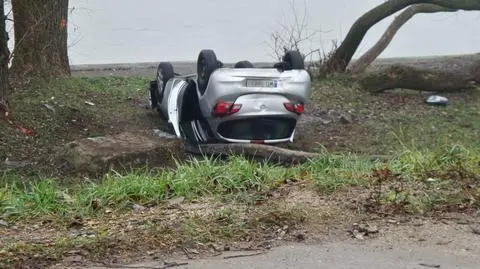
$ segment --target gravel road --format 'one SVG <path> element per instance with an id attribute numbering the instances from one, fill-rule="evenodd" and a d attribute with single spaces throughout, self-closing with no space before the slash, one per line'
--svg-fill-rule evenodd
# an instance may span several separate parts
<path id="1" fill-rule="evenodd" d="M 337 235 L 326 238 L 322 242 L 294 243 L 288 243 L 272 249 L 266 252 L 225 252 L 221 255 L 199 259 L 188 259 L 182 255 L 176 256 L 162 257 L 152 261 L 135 264 L 108 267 L 116 269 L 127 268 L 173 268 L 164 265 L 175 263 L 185 265 L 173 266 L 179 269 L 275 269 L 289 269 L 293 268 L 310 269 L 324 268 L 335 269 L 408 269 L 453 268 L 470 269 L 479 268 L 478 261 L 480 261 L 480 235 L 474 233 L 471 227 L 479 227 L 480 217 L 470 218 L 467 222 L 461 218 L 448 220 L 412 219 L 408 223 L 394 224 L 387 224 L 387 220 L 378 221 L 379 232 L 376 236 L 367 237 L 363 240 L 355 239 L 345 232 L 345 236 Z M 107 267 L 82 266 L 69 268 L 84 268 L 107 269 Z"/>

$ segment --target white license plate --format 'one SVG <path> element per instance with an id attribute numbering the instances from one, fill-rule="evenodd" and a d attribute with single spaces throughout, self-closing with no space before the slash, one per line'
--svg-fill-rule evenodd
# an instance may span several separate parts
<path id="1" fill-rule="evenodd" d="M 246 81 L 246 87 L 266 88 L 276 88 L 278 85 L 278 81 L 276 80 L 255 79 L 249 79 L 247 80 Z"/>

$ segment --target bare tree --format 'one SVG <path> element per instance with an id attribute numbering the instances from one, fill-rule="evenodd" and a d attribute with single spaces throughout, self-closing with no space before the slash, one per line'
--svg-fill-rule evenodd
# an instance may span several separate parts
<path id="1" fill-rule="evenodd" d="M 68 14 L 68 0 L 12 0 L 12 5 L 14 21 L 15 45 L 12 66 L 12 70 L 16 75 L 25 76 L 33 76 L 54 77 L 70 75 L 70 69 L 68 55 L 67 40 L 68 34 L 67 30 Z"/>
<path id="2" fill-rule="evenodd" d="M 0 119 L 8 116 L 8 101 L 7 99 L 9 90 L 8 69 L 9 58 L 8 39 L 8 34 L 6 30 L 6 21 L 5 12 L 4 1 L 2 1 L 0 7 L 0 14 L 2 17 L 0 20 Z"/>
<path id="3" fill-rule="evenodd" d="M 348 67 L 348 71 L 351 73 L 361 73 L 385 50 L 401 27 L 413 17 L 419 13 L 454 12 L 458 10 L 454 9 L 451 9 L 432 4 L 416 4 L 407 8 L 399 15 L 395 18 L 381 37 L 374 46 L 373 46 L 365 53 L 354 62 L 351 63 Z"/>
<path id="4" fill-rule="evenodd" d="M 369 29 L 377 23 L 399 11 L 413 4 L 434 4 L 444 8 L 459 10 L 480 10 L 480 0 L 388 0 L 367 12 L 355 21 L 340 46 L 334 51 L 332 55 L 325 64 L 325 69 L 331 72 L 345 72 L 346 68 L 349 64 L 358 47 Z"/>
<path id="5" fill-rule="evenodd" d="M 304 5 L 304 11 L 303 15 L 299 15 L 295 6 L 293 2 L 290 3 L 290 8 L 293 15 L 293 22 L 287 25 L 282 23 L 279 30 L 275 31 L 271 34 L 271 39 L 273 43 L 272 49 L 274 53 L 277 60 L 281 61 L 282 57 L 286 51 L 293 50 L 301 51 L 301 46 L 306 42 L 312 39 L 319 31 L 314 31 L 310 33 L 307 32 L 307 26 L 306 5 Z M 320 50 L 319 49 L 311 50 L 304 55 L 305 58 Z"/>
<path id="6" fill-rule="evenodd" d="M 307 43 L 315 44 L 314 37 L 318 34 L 323 33 L 323 31 L 319 30 L 308 31 L 307 5 L 304 1 L 303 10 L 303 14 L 299 14 L 299 12 L 293 0 L 290 4 L 290 12 L 293 16 L 293 21 L 288 23 L 280 23 L 279 29 L 271 33 L 271 49 L 276 60 L 281 61 L 285 52 L 290 50 L 303 51 L 303 56 L 307 63 L 307 69 L 312 74 L 319 75 L 319 69 L 324 61 L 330 57 L 330 54 L 325 52 L 322 48 L 305 48 Z M 336 48 L 336 43 L 333 41 L 333 47 Z M 315 55 L 319 58 L 314 59 Z"/>

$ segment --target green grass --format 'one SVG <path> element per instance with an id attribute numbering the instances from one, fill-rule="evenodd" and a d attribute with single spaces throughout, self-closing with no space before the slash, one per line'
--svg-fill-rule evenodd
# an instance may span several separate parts
<path id="1" fill-rule="evenodd" d="M 191 201 L 206 196 L 212 196 L 223 197 L 227 195 L 244 195 L 261 193 L 277 186 L 290 179 L 297 180 L 307 171 L 309 178 L 314 181 L 320 190 L 330 192 L 343 187 L 351 185 L 363 184 L 363 177 L 374 165 L 354 157 L 338 157 L 334 156 L 321 158 L 299 167 L 289 168 L 250 161 L 242 157 L 233 157 L 227 162 L 217 161 L 213 159 L 195 160 L 179 164 L 176 170 L 163 170 L 159 172 L 152 172 L 144 170 L 121 175 L 113 173 L 107 174 L 101 182 L 75 185 L 68 189 L 59 185 L 54 179 L 47 179 L 35 181 L 27 185 L 22 185 L 13 183 L 0 188 L 0 214 L 5 214 L 15 219 L 35 218 L 41 216 L 62 216 L 66 214 L 73 215 L 79 214 L 86 215 L 96 214 L 106 208 L 112 208 L 120 210 L 128 209 L 134 204 L 146 204 L 159 202 L 174 197 L 182 196 Z M 96 208 L 91 207 L 92 203 L 97 203 Z"/>
<path id="2" fill-rule="evenodd" d="M 305 168 L 309 175 L 314 181 L 319 190 L 325 193 L 331 193 L 340 189 L 351 186 L 362 186 L 366 183 L 365 176 L 369 174 L 378 164 L 367 159 L 350 154 L 336 155 L 331 155 L 327 155 L 313 160 L 305 166 Z"/>

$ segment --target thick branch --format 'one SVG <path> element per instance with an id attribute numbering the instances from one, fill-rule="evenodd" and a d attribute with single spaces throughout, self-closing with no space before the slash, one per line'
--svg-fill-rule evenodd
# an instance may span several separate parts
<path id="1" fill-rule="evenodd" d="M 480 63 L 472 68 L 470 72 L 454 72 L 432 71 L 431 70 L 415 68 L 410 66 L 398 65 L 394 65 L 386 69 L 368 74 L 366 74 L 359 79 L 360 86 L 365 90 L 372 92 L 380 92 L 399 88 L 423 91 L 448 92 L 471 89 L 480 83 L 480 74 L 479 70 Z"/>
<path id="2" fill-rule="evenodd" d="M 307 152 L 291 150 L 273 146 L 256 144 L 237 144 L 234 143 L 230 144 L 204 144 L 196 146 L 188 145 L 185 146 L 185 150 L 191 153 L 205 155 L 218 155 L 222 156 L 241 155 L 252 157 L 256 159 L 265 159 L 285 164 L 300 163 L 304 162 L 319 156 L 319 154 Z"/>
<path id="3" fill-rule="evenodd" d="M 361 42 L 369 29 L 377 23 L 402 9 L 414 4 L 434 4 L 445 8 L 461 10 L 480 10 L 480 0 L 389 0 L 369 11 L 356 20 L 348 32 L 346 37 L 342 43 L 333 54 L 331 58 L 326 63 L 326 70 L 337 72 L 344 72 L 351 60 Z"/>
<path id="4" fill-rule="evenodd" d="M 417 4 L 409 7 L 403 11 L 400 15 L 396 17 L 375 45 L 358 59 L 349 66 L 349 72 L 354 73 L 358 73 L 362 72 L 385 50 L 401 27 L 407 22 L 414 16 L 419 13 L 426 13 L 449 12 L 454 12 L 458 10 L 454 9 L 451 9 L 432 4 Z"/>

